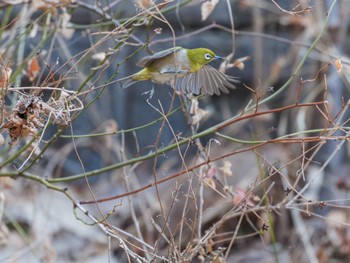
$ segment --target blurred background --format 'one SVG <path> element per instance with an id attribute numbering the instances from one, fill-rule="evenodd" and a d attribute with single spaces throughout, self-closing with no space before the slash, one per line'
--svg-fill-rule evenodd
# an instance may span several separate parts
<path id="1" fill-rule="evenodd" d="M 350 0 L 303 1 L 293 0 L 176 0 L 172 1 L 130 0 L 87 1 L 69 0 L 1 0 L 0 5 L 0 78 L 1 92 L 0 183 L 0 262 L 346 262 L 350 262 L 348 133 L 349 105 L 349 22 Z M 236 77 L 239 82 L 229 94 L 196 96 L 175 93 L 169 86 L 144 81 L 122 90 L 117 80 L 141 70 L 136 64 L 141 58 L 174 46 L 189 48 L 205 47 L 226 58 L 224 62 L 215 60 L 210 64 L 228 75 Z"/>

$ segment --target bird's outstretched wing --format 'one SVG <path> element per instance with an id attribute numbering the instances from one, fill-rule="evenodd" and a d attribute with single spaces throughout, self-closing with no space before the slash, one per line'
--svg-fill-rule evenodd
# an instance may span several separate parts
<path id="1" fill-rule="evenodd" d="M 173 47 L 159 52 L 149 56 L 147 56 L 143 58 L 139 61 L 137 62 L 136 66 L 146 67 L 150 66 L 151 63 L 155 61 L 154 60 L 161 58 L 163 58 L 171 54 L 173 54 L 183 48 L 181 47 Z"/>
<path id="2" fill-rule="evenodd" d="M 171 84 L 172 87 L 179 91 L 187 93 L 192 93 L 197 95 L 201 93 L 205 94 L 214 95 L 212 94 L 220 95 L 221 92 L 225 93 L 229 93 L 229 89 L 235 89 L 234 83 L 238 82 L 235 78 L 224 74 L 219 71 L 213 67 L 209 65 L 205 65 L 199 70 L 193 73 L 182 76 L 184 77 L 175 78 Z"/>

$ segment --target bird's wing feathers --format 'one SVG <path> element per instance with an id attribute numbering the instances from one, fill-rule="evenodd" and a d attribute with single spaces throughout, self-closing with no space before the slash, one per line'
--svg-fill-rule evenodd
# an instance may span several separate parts
<path id="1" fill-rule="evenodd" d="M 196 94 L 202 93 L 211 95 L 215 94 L 218 95 L 222 92 L 224 93 L 228 93 L 230 89 L 234 89 L 235 87 L 233 83 L 238 82 L 236 79 L 230 76 L 226 75 L 209 65 L 205 65 L 199 70 L 193 73 L 178 78 L 172 83 L 172 87 L 179 91 Z"/>
<path id="2" fill-rule="evenodd" d="M 147 67 L 156 59 L 162 58 L 174 53 L 175 53 L 181 49 L 183 48 L 181 47 L 173 47 L 159 52 L 149 56 L 147 56 L 143 58 L 139 61 L 138 61 L 136 65 L 139 66 L 143 67 Z"/>

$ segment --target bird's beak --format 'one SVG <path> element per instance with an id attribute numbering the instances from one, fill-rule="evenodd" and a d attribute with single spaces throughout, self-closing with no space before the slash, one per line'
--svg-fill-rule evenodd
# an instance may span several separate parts
<path id="1" fill-rule="evenodd" d="M 217 59 L 224 60 L 224 58 L 220 56 L 215 55 L 214 58 Z"/>

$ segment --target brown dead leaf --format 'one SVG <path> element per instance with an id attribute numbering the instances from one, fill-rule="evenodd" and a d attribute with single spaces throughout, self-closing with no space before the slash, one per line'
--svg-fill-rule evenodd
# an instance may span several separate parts
<path id="1" fill-rule="evenodd" d="M 203 177 L 204 182 L 210 187 L 214 189 L 216 189 L 215 176 L 217 172 L 217 168 L 213 167 L 210 167 L 206 172 Z"/>
<path id="2" fill-rule="evenodd" d="M 8 84 L 8 82 L 10 78 L 12 73 L 12 69 L 10 67 L 4 66 L 0 66 L 0 89 L 3 88 L 5 88 Z"/>
<path id="3" fill-rule="evenodd" d="M 38 59 L 35 57 L 34 57 L 28 61 L 27 66 L 27 77 L 29 78 L 30 82 L 34 82 L 39 73 L 41 68 L 39 64 Z"/>
<path id="4" fill-rule="evenodd" d="M 250 56 L 247 56 L 239 58 L 233 61 L 233 63 L 229 63 L 231 60 L 233 56 L 232 52 L 230 55 L 225 58 L 225 61 L 220 64 L 219 71 L 223 73 L 225 73 L 228 69 L 236 67 L 237 68 L 241 70 L 243 70 L 245 67 L 245 62 L 249 60 L 250 60 Z"/>
<path id="5" fill-rule="evenodd" d="M 335 60 L 335 63 L 334 63 L 337 69 L 338 73 L 340 73 L 341 72 L 343 67 L 342 64 L 341 60 L 339 59 Z"/>
<path id="6" fill-rule="evenodd" d="M 137 2 L 136 2 L 139 7 L 144 10 L 148 9 L 151 5 L 152 1 L 148 0 L 137 0 Z"/>
<path id="7" fill-rule="evenodd" d="M 219 1 L 220 0 L 211 0 L 209 1 L 205 1 L 201 6 L 201 16 L 202 16 L 201 20 L 204 21 L 208 18 L 208 16 L 212 13 Z"/>
<path id="8" fill-rule="evenodd" d="M 280 22 L 282 25 L 289 26 L 299 27 L 303 28 L 307 27 L 314 22 L 309 17 L 305 16 L 297 16 L 285 15 L 280 18 Z"/>
<path id="9" fill-rule="evenodd" d="M 52 4 L 57 1 L 55 0 L 48 1 L 42 0 L 32 0 L 32 6 L 34 9 L 46 11 L 50 11 L 52 14 L 53 9 L 52 8 Z M 56 2 L 55 4 L 57 4 Z"/>
<path id="10" fill-rule="evenodd" d="M 58 9 L 65 9 L 63 8 L 68 7 L 73 4 L 74 4 L 74 0 L 33 0 L 29 1 L 25 1 L 27 2 L 31 2 L 32 8 L 34 8 L 36 10 L 40 10 L 45 12 L 49 12 L 54 15 L 58 15 L 59 13 Z M 12 0 L 7 0 L 10 1 L 14 1 Z"/>

